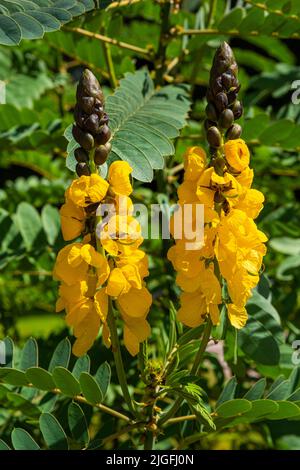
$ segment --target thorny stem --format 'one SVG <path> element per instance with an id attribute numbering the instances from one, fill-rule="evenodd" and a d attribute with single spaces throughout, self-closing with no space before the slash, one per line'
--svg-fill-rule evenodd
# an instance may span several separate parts
<path id="1" fill-rule="evenodd" d="M 102 41 L 109 44 L 117 46 L 124 49 L 130 50 L 137 53 L 147 57 L 148 58 L 150 58 L 150 51 L 147 49 L 141 48 L 137 46 L 123 42 L 113 38 L 96 33 L 80 28 L 73 28 L 65 26 L 64 25 L 63 30 L 68 31 L 82 35 L 88 37 Z"/>
<path id="2" fill-rule="evenodd" d="M 209 340 L 212 327 L 212 323 L 209 316 L 206 324 L 203 334 L 199 349 L 195 358 L 195 360 L 191 370 L 191 375 L 197 375 L 203 356 Z M 182 403 L 184 399 L 180 396 L 174 403 L 167 413 L 159 420 L 159 425 L 162 425 L 171 419 L 178 410 Z"/>
<path id="3" fill-rule="evenodd" d="M 136 413 L 133 406 L 132 400 L 129 393 L 127 381 L 123 363 L 118 336 L 117 328 L 115 320 L 113 308 L 111 299 L 109 299 L 109 307 L 108 312 L 107 321 L 111 336 L 111 346 L 114 357 L 117 373 L 118 378 L 123 394 L 126 403 L 131 413 L 135 415 Z"/>

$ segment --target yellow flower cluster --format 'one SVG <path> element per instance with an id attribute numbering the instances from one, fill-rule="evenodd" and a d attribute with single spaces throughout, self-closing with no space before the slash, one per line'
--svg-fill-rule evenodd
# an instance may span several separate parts
<path id="1" fill-rule="evenodd" d="M 81 356 L 90 348 L 98 335 L 101 326 L 103 327 L 102 336 L 106 345 L 110 347 L 110 333 L 107 320 L 110 299 L 115 300 L 124 322 L 124 344 L 132 356 L 138 353 L 140 343 L 149 336 L 150 328 L 146 318 L 152 302 L 151 296 L 144 284 L 143 278 L 148 275 L 148 265 L 147 256 L 139 247 L 143 241 L 139 224 L 132 215 L 132 203 L 129 197 L 132 191 L 130 180 L 131 167 L 125 162 L 118 161 L 111 164 L 108 175 L 108 182 L 97 174 L 84 175 L 73 181 L 65 194 L 66 201 L 60 211 L 63 237 L 67 242 L 83 235 L 82 241 L 69 244 L 58 253 L 54 270 L 54 278 L 61 282 L 56 311 L 66 310 L 66 323 L 72 327 L 76 340 L 73 347 L 74 355 Z M 109 215 L 104 218 L 100 217 L 98 211 L 101 204 L 109 205 Z M 97 224 L 100 229 L 99 234 L 96 229 Z"/>
<path id="2" fill-rule="evenodd" d="M 168 257 L 178 274 L 176 281 L 183 291 L 181 295 L 181 306 L 178 312 L 178 319 L 188 326 L 195 327 L 202 323 L 209 313 L 213 324 L 218 324 L 220 305 L 226 303 L 229 321 L 235 328 L 242 328 L 247 320 L 246 303 L 259 280 L 259 273 L 266 250 L 264 243 L 268 238 L 258 230 L 254 221 L 263 207 L 264 195 L 251 187 L 253 178 L 253 170 L 249 168 L 250 153 L 242 138 L 225 142 L 223 156 L 218 156 L 209 163 L 203 150 L 197 147 L 189 148 L 184 157 L 185 179 L 178 189 L 179 205 L 183 210 L 187 203 L 193 207 L 200 203 L 204 205 L 204 240 L 200 245 L 196 238 L 193 250 L 189 249 L 192 239 L 185 237 L 175 239 L 176 243 L 168 252 Z M 227 294 L 223 295 L 225 282 L 227 286 Z M 193 226 L 195 233 L 197 233 L 197 227 Z M 196 223 L 193 218 L 192 225 Z"/>

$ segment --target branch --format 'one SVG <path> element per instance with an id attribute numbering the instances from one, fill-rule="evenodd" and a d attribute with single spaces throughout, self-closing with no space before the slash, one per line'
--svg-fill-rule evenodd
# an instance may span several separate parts
<path id="1" fill-rule="evenodd" d="M 116 39 L 105 36 L 101 34 L 91 32 L 87 30 L 80 28 L 73 28 L 65 26 L 62 29 L 62 30 L 71 32 L 94 39 L 96 39 L 109 44 L 114 45 L 118 47 L 132 51 L 147 57 L 149 59 L 151 55 L 149 49 L 141 48 L 137 46 L 120 41 Z"/>
<path id="2" fill-rule="evenodd" d="M 175 38 L 175 36 L 194 35 L 215 35 L 241 37 L 245 37 L 249 36 L 253 37 L 264 36 L 261 32 L 255 31 L 248 32 L 245 34 L 237 30 L 223 31 L 216 29 L 209 28 L 203 29 L 184 29 L 180 27 L 172 28 L 171 32 Z M 289 39 L 300 39 L 300 34 L 294 33 L 288 37 L 280 36 L 279 32 L 273 32 L 269 35 L 264 35 L 267 36 L 271 36 L 276 38 Z"/>

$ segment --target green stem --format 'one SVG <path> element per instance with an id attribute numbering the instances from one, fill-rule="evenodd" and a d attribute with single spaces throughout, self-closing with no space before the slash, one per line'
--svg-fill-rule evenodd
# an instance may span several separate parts
<path id="1" fill-rule="evenodd" d="M 102 43 L 103 47 L 104 54 L 108 71 L 110 79 L 111 86 L 114 90 L 117 87 L 118 83 L 116 78 L 114 66 L 112 58 L 110 45 L 107 43 Z"/>
<path id="2" fill-rule="evenodd" d="M 127 381 L 124 367 L 121 353 L 120 346 L 113 308 L 111 299 L 109 299 L 109 307 L 107 321 L 111 336 L 111 342 L 117 373 L 118 378 L 123 394 L 126 403 L 131 413 L 135 415 L 136 413 L 133 406 L 132 400 L 129 393 Z"/>
<path id="3" fill-rule="evenodd" d="M 191 371 L 191 375 L 197 375 L 202 359 L 210 337 L 212 326 L 212 322 L 209 316 L 203 333 L 203 334 L 199 349 L 195 358 Z M 183 401 L 183 398 L 179 397 L 174 403 L 167 413 L 159 420 L 159 425 L 162 425 L 176 414 Z"/>
<path id="4" fill-rule="evenodd" d="M 144 450 L 153 450 L 154 446 L 154 434 L 150 431 L 148 431 L 146 435 L 144 446 Z"/>

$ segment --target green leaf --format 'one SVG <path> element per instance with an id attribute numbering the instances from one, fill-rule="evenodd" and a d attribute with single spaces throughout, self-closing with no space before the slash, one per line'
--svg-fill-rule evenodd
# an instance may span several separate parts
<path id="1" fill-rule="evenodd" d="M 32 403 L 21 395 L 17 393 L 12 392 L 8 392 L 7 394 L 8 406 L 12 409 L 18 410 L 19 411 L 26 416 L 33 417 L 39 416 L 40 412 L 38 408 Z"/>
<path id="2" fill-rule="evenodd" d="M 237 384 L 237 382 L 236 377 L 232 377 L 226 384 L 217 402 L 217 406 L 219 406 L 223 403 L 234 398 L 236 390 Z"/>
<path id="3" fill-rule="evenodd" d="M 88 428 L 84 413 L 78 403 L 71 402 L 68 408 L 68 422 L 72 437 L 84 447 L 88 446 L 89 442 L 89 435 Z"/>
<path id="4" fill-rule="evenodd" d="M 22 351 L 21 356 L 19 368 L 24 371 L 31 367 L 37 367 L 38 365 L 38 346 L 36 341 L 34 338 L 30 338 L 25 344 L 25 345 Z"/>
<path id="5" fill-rule="evenodd" d="M 88 355 L 85 355 L 80 357 L 76 360 L 72 373 L 73 375 L 78 381 L 82 372 L 86 372 L 89 373 L 90 369 L 90 359 Z"/>
<path id="6" fill-rule="evenodd" d="M 55 367 L 60 366 L 67 368 L 69 363 L 71 352 L 71 346 L 70 342 L 67 337 L 58 344 L 54 352 L 52 357 L 48 368 L 49 372 L 53 371 Z"/>
<path id="7" fill-rule="evenodd" d="M 79 379 L 80 384 L 81 388 L 83 394 L 89 403 L 93 404 L 97 404 L 102 402 L 103 400 L 103 395 L 101 389 L 98 384 L 96 380 L 89 374 L 85 372 L 82 372 Z"/>
<path id="8" fill-rule="evenodd" d="M 238 7 L 233 9 L 221 20 L 221 21 L 218 26 L 219 31 L 228 31 L 234 29 L 239 29 L 239 26 L 243 19 L 245 12 L 243 8 Z"/>
<path id="9" fill-rule="evenodd" d="M 3 341 L 5 349 L 5 365 L 8 367 L 13 367 L 13 358 L 14 348 L 14 344 L 11 338 L 10 337 L 6 337 Z"/>
<path id="10" fill-rule="evenodd" d="M 256 382 L 248 391 L 244 396 L 244 398 L 251 401 L 260 399 L 263 395 L 266 387 L 266 379 L 264 378 L 262 378 Z"/>
<path id="11" fill-rule="evenodd" d="M 94 377 L 96 381 L 100 387 L 103 397 L 103 399 L 105 398 L 109 384 L 110 384 L 111 374 L 111 370 L 110 366 L 107 362 L 103 362 L 105 363 L 101 364 L 96 373 Z"/>
<path id="12" fill-rule="evenodd" d="M 284 254 L 291 255 L 299 255 L 300 253 L 300 238 L 283 237 L 280 237 L 276 238 L 272 238 L 269 243 L 269 246 L 276 251 L 277 251 Z"/>
<path id="13" fill-rule="evenodd" d="M 265 14 L 263 10 L 259 9 L 251 9 L 247 14 L 245 18 L 244 18 L 239 26 L 239 30 L 242 31 L 244 35 L 252 31 L 259 31 L 259 30 L 262 26 L 265 20 Z"/>
<path id="14" fill-rule="evenodd" d="M 44 33 L 44 30 L 42 26 L 37 20 L 23 12 L 18 12 L 11 15 L 11 18 L 16 21 L 21 30 L 22 38 L 25 39 L 35 39 L 43 37 Z"/>
<path id="15" fill-rule="evenodd" d="M 290 384 L 289 380 L 285 380 L 276 387 L 268 394 L 266 398 L 273 400 L 284 400 L 289 396 L 290 392 Z"/>
<path id="16" fill-rule="evenodd" d="M 40 448 L 33 438 L 32 438 L 28 432 L 21 428 L 14 428 L 12 432 L 11 437 L 13 446 L 15 450 L 40 450 Z"/>
<path id="17" fill-rule="evenodd" d="M 213 430 L 217 429 L 216 428 L 215 424 L 210 414 L 206 408 L 205 408 L 204 404 L 200 403 L 193 404 L 189 403 L 190 408 L 192 412 L 196 414 L 197 418 L 202 424 L 207 425 Z"/>
<path id="18" fill-rule="evenodd" d="M 156 90 L 148 71 L 140 70 L 134 73 L 127 73 L 114 94 L 107 98 L 106 111 L 110 118 L 110 128 L 112 132 L 112 149 L 109 160 L 124 160 L 128 162 L 133 170 L 132 176 L 140 181 L 149 182 L 153 180 L 153 170 L 164 168 L 164 157 L 174 154 L 174 148 L 170 139 L 177 137 L 181 128 L 185 125 L 189 105 L 187 89 L 184 85 L 179 86 L 175 85 L 166 86 Z M 74 168 L 74 164 L 68 158 L 68 167 Z M 75 147 L 70 140 L 71 148 Z"/>
<path id="19" fill-rule="evenodd" d="M 282 331 L 280 327 L 281 320 L 279 314 L 275 308 L 271 303 L 271 301 L 263 296 L 256 290 L 254 290 L 252 296 L 247 303 L 247 310 L 250 315 L 259 315 L 259 312 L 265 312 L 273 317 L 278 325 L 276 336 L 279 342 L 284 342 Z"/>
<path id="20" fill-rule="evenodd" d="M 279 363 L 280 355 L 279 344 L 282 338 L 282 331 L 280 326 L 274 318 L 268 313 L 262 310 L 254 308 L 250 305 L 248 306 L 249 316 L 246 326 L 238 332 L 238 344 L 245 354 L 253 360 L 265 365 L 276 365 Z"/>
<path id="21" fill-rule="evenodd" d="M 263 419 L 266 419 L 271 415 L 277 412 L 279 408 L 278 404 L 274 401 L 265 399 L 256 399 L 258 400 L 251 401 L 252 407 L 251 411 L 246 412 L 244 416 L 251 422 Z"/>
<path id="22" fill-rule="evenodd" d="M 0 440 L 0 451 L 4 451 L 11 450 L 11 449 L 1 438 Z"/>
<path id="23" fill-rule="evenodd" d="M 52 414 L 48 413 L 42 413 L 39 420 L 40 428 L 44 439 L 47 445 L 50 450 L 68 450 L 68 444 L 67 437 L 62 427 L 56 418 Z"/>
<path id="24" fill-rule="evenodd" d="M 45 32 L 51 32 L 57 30 L 61 27 L 61 23 L 53 16 L 45 12 L 34 10 L 36 11 L 29 11 L 28 14 L 39 22 L 42 26 Z"/>
<path id="25" fill-rule="evenodd" d="M 8 16 L 0 15 L 0 44 L 1 44 L 9 46 L 18 44 L 21 40 L 22 35 L 21 34 L 21 30 L 16 21 L 9 17 Z"/>
<path id="26" fill-rule="evenodd" d="M 179 337 L 177 342 L 178 342 L 179 345 L 184 345 L 191 341 L 195 339 L 199 339 L 203 330 L 204 326 L 202 325 L 199 326 L 194 328 L 188 328 L 187 331 L 182 334 L 183 335 Z"/>
<path id="27" fill-rule="evenodd" d="M 42 230 L 42 226 L 40 217 L 37 211 L 33 206 L 26 202 L 22 202 L 18 205 L 16 214 L 18 226 L 26 247 L 29 250 L 37 243 L 41 235 Z"/>
<path id="28" fill-rule="evenodd" d="M 49 372 L 39 367 L 33 367 L 28 369 L 27 368 L 26 375 L 27 379 L 32 383 L 34 387 L 43 390 L 50 391 L 48 390 L 52 390 L 55 388 L 55 384 L 51 375 Z"/>
<path id="29" fill-rule="evenodd" d="M 0 380 L 8 384 L 16 386 L 24 386 L 28 384 L 28 380 L 24 372 L 22 371 L 11 368 L 6 367 L 2 367 L 1 369 L 0 367 Z"/>
<path id="30" fill-rule="evenodd" d="M 285 401 L 279 401 L 277 403 L 279 407 L 278 411 L 270 416 L 268 416 L 269 421 L 270 420 L 279 420 L 292 418 L 300 416 L 300 408 L 295 404 L 291 402 Z"/>
<path id="31" fill-rule="evenodd" d="M 56 386 L 66 395 L 72 397 L 79 395 L 81 391 L 79 383 L 75 377 L 74 377 L 70 371 L 63 367 L 59 366 L 52 370 L 52 375 Z"/>
<path id="32" fill-rule="evenodd" d="M 54 245 L 60 233 L 60 218 L 59 211 L 54 207 L 48 204 L 46 204 L 43 208 L 41 215 L 42 222 L 44 230 L 47 236 L 47 239 L 50 245 Z"/>
<path id="33" fill-rule="evenodd" d="M 279 280 L 286 281 L 291 281 L 293 278 L 293 274 L 285 274 L 286 272 L 294 269 L 299 267 L 300 265 L 300 258 L 299 254 L 294 256 L 290 256 L 285 259 L 278 267 L 276 271 L 276 276 Z"/>
<path id="34" fill-rule="evenodd" d="M 251 402 L 247 400 L 243 399 L 233 399 L 235 400 L 230 400 L 223 403 L 219 406 L 217 407 L 216 412 L 217 416 L 223 418 L 228 418 L 239 415 L 245 413 L 251 409 L 252 407 Z"/>

